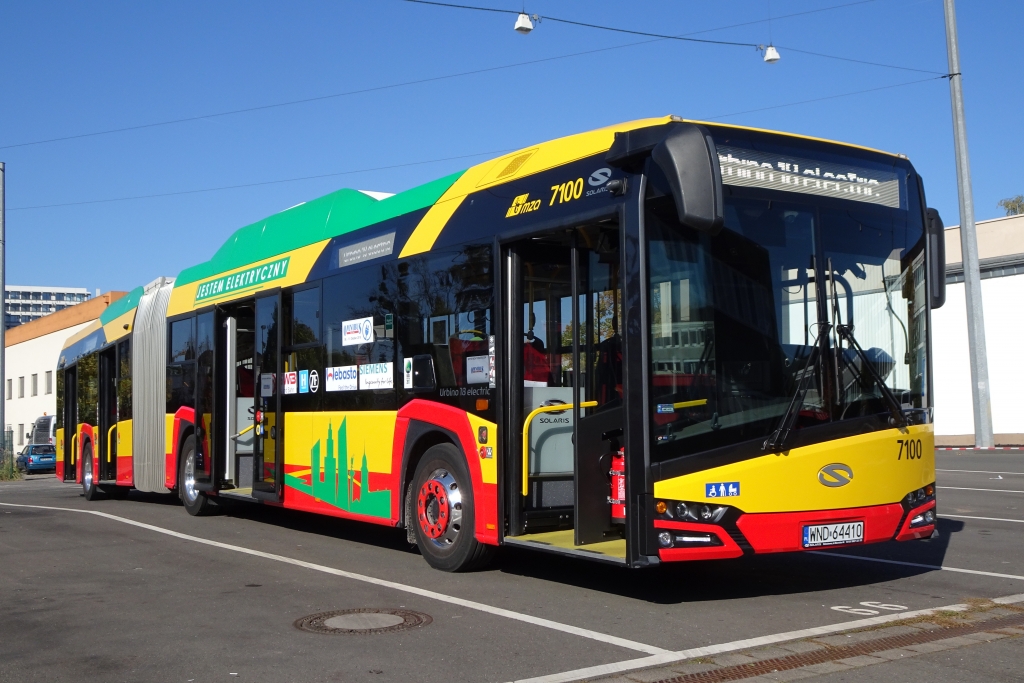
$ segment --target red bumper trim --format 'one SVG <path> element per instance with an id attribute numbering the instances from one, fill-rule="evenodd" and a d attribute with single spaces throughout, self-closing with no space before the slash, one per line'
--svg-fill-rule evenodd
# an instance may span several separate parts
<path id="1" fill-rule="evenodd" d="M 893 540 L 904 512 L 902 505 L 896 503 L 888 505 L 820 511 L 744 514 L 737 520 L 737 526 L 756 553 L 766 553 L 800 551 L 804 550 L 802 539 L 804 525 L 811 524 L 838 523 L 850 521 L 864 521 L 864 544 Z"/>
<path id="2" fill-rule="evenodd" d="M 743 551 L 722 527 L 710 524 L 699 524 L 661 520 L 654 520 L 655 529 L 666 529 L 712 533 L 717 536 L 723 545 L 706 547 L 671 548 L 658 549 L 659 559 L 664 562 L 698 560 L 725 559 L 736 558 L 743 555 Z"/>
<path id="3" fill-rule="evenodd" d="M 936 508 L 936 501 L 933 500 L 917 508 L 911 510 L 907 516 L 901 529 L 896 539 L 898 541 L 906 541 L 927 538 L 931 536 L 935 529 L 935 524 L 931 524 L 917 527 L 911 529 L 910 524 L 914 517 L 925 512 Z"/>

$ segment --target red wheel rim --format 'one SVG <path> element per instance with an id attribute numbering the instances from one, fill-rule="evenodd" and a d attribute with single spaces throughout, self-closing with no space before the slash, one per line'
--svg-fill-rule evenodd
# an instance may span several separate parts
<path id="1" fill-rule="evenodd" d="M 418 494 L 417 505 L 417 517 L 421 529 L 430 539 L 438 539 L 447 531 L 450 520 L 450 501 L 443 484 L 435 479 L 431 479 L 423 484 Z"/>

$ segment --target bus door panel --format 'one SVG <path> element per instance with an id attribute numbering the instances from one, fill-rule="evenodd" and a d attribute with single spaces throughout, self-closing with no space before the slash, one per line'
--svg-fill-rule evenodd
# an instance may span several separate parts
<path id="1" fill-rule="evenodd" d="M 79 438 L 77 416 L 77 366 L 65 370 L 65 396 L 63 408 L 64 412 L 64 427 L 63 450 L 62 456 L 64 465 L 63 476 L 63 481 L 75 481 L 78 443 Z"/>
<path id="2" fill-rule="evenodd" d="M 610 499 L 620 499 L 613 482 L 622 481 L 611 474 L 623 442 L 623 374 L 621 330 L 622 323 L 621 292 L 618 230 L 612 226 L 581 228 L 577 234 L 574 264 L 579 335 L 574 338 L 574 366 L 580 368 L 576 405 L 574 466 L 575 480 L 575 545 L 583 545 L 623 537 L 622 503 L 613 505 Z"/>
<path id="3" fill-rule="evenodd" d="M 252 489 L 253 451 L 255 439 L 255 425 L 256 401 L 254 370 L 253 318 L 251 306 L 236 311 L 225 319 L 224 325 L 226 342 L 225 361 L 225 405 L 228 427 L 226 431 L 224 480 L 236 488 Z"/>
<path id="4" fill-rule="evenodd" d="M 98 480 L 116 480 L 117 451 L 116 447 L 117 399 L 116 373 L 117 367 L 116 346 L 100 353 L 99 364 L 99 407 L 97 440 L 99 467 L 97 473 Z"/>
<path id="5" fill-rule="evenodd" d="M 262 493 L 262 498 L 275 498 L 280 501 L 282 490 L 283 436 L 279 394 L 286 389 L 280 369 L 281 359 L 280 291 L 258 298 L 255 303 L 255 374 L 258 380 L 254 398 L 254 431 L 252 467 L 252 488 L 254 493 Z"/>

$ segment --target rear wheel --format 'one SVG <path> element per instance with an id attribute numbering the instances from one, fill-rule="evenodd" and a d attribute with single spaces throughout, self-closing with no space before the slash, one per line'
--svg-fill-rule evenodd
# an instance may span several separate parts
<path id="1" fill-rule="evenodd" d="M 216 503 L 205 493 L 197 490 L 195 479 L 196 468 L 195 463 L 196 459 L 195 436 L 189 436 L 184 443 L 181 454 L 178 484 L 179 497 L 188 513 L 193 516 L 201 516 L 212 514 L 217 507 Z"/>
<path id="2" fill-rule="evenodd" d="M 469 571 L 482 567 L 493 557 L 494 547 L 480 543 L 474 536 L 475 515 L 471 480 L 461 452 L 452 444 L 440 444 L 430 448 L 424 455 L 418 466 L 413 480 L 412 499 L 413 518 L 406 522 L 414 526 L 418 546 L 425 560 L 434 568 L 450 572 Z"/>
<path id="3" fill-rule="evenodd" d="M 82 480 L 83 494 L 86 500 L 91 501 L 101 498 L 101 492 L 95 481 L 93 467 L 93 461 L 92 446 L 91 442 L 86 442 L 83 448 L 82 461 Z"/>

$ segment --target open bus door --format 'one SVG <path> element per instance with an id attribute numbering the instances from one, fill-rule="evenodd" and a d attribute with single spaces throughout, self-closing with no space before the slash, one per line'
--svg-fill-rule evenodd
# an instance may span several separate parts
<path id="1" fill-rule="evenodd" d="M 116 429 L 117 423 L 117 351 L 115 345 L 99 354 L 99 406 L 97 442 L 99 467 L 97 481 L 116 481 L 117 447 Z"/>
<path id="2" fill-rule="evenodd" d="M 255 374 L 258 383 L 255 388 L 254 405 L 253 476 L 252 480 L 253 496 L 267 500 L 281 500 L 283 492 L 283 436 L 279 394 L 285 389 L 281 372 L 281 302 L 280 289 L 273 293 L 255 298 Z"/>
<path id="3" fill-rule="evenodd" d="M 63 452 L 60 454 L 63 460 L 63 480 L 67 482 L 74 482 L 76 478 L 76 470 L 78 442 L 77 405 L 78 398 L 77 391 L 77 365 L 60 371 L 65 373 L 64 385 L 65 389 L 65 396 L 63 404 L 63 422 L 64 426 L 63 447 Z"/>
<path id="4" fill-rule="evenodd" d="M 622 402 L 621 286 L 619 275 L 619 229 L 613 221 L 537 236 L 508 246 L 503 258 L 506 269 L 507 340 L 510 442 L 510 533 L 507 542 L 524 542 L 568 552 L 605 555 L 607 560 L 625 562 L 624 507 L 612 502 L 612 469 L 621 462 Z"/>

